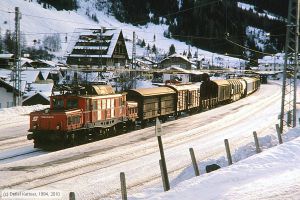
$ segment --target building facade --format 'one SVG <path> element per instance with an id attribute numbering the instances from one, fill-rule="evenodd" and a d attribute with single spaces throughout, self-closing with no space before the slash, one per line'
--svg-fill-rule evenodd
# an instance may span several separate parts
<path id="1" fill-rule="evenodd" d="M 113 29 L 107 29 L 85 29 L 78 37 L 77 41 L 72 49 L 70 54 L 67 57 L 67 64 L 72 65 L 87 67 L 110 68 L 114 68 L 126 65 L 129 61 L 127 50 L 124 37 L 122 31 Z"/>
<path id="2" fill-rule="evenodd" d="M 160 68 L 164 68 L 163 69 L 170 67 L 179 67 L 183 69 L 191 69 L 192 63 L 187 57 L 178 54 L 174 54 L 170 56 L 169 56 L 161 61 L 160 64 Z"/>

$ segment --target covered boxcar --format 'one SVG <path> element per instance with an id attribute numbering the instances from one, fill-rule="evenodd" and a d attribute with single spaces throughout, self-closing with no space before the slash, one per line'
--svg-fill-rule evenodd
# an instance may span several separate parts
<path id="1" fill-rule="evenodd" d="M 203 82 L 202 83 L 200 86 L 200 90 L 201 104 L 201 108 L 204 109 L 211 108 L 217 105 L 218 99 L 218 85 L 213 81 L 208 80 Z"/>
<path id="2" fill-rule="evenodd" d="M 217 98 L 218 104 L 222 104 L 230 102 L 231 98 L 231 84 L 226 80 L 215 80 L 213 81 L 217 86 L 217 91 L 218 93 Z"/>
<path id="3" fill-rule="evenodd" d="M 176 91 L 177 94 L 176 99 L 176 114 L 177 116 L 181 114 L 181 112 L 189 112 L 198 111 L 200 107 L 200 89 L 198 85 L 188 84 L 180 84 L 178 85 L 166 85 L 166 86 L 171 88 Z"/>
<path id="4" fill-rule="evenodd" d="M 260 84 L 260 80 L 257 78 L 244 77 L 243 80 L 245 81 L 246 85 L 245 96 L 246 96 L 253 93 L 254 92 L 259 88 Z"/>
<path id="5" fill-rule="evenodd" d="M 240 99 L 241 98 L 242 98 L 244 92 L 243 88 L 243 84 L 241 79 L 227 79 L 227 80 L 229 83 L 231 87 L 231 99 L 232 101 L 236 101 Z"/>
<path id="6" fill-rule="evenodd" d="M 175 114 L 176 110 L 176 91 L 168 87 L 157 87 L 155 88 L 145 88 L 135 89 L 129 90 L 127 96 L 127 100 L 132 101 L 136 101 L 138 104 L 138 120 L 141 121 L 143 126 L 145 125 L 147 121 L 154 119 L 158 117 L 163 120 L 167 117 Z"/>

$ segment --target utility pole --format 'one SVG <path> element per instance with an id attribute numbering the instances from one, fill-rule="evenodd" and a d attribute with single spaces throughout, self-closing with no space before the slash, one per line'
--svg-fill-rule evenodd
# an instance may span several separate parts
<path id="1" fill-rule="evenodd" d="M 136 41 L 135 43 L 136 38 L 135 31 L 133 33 L 133 38 L 132 42 L 133 40 L 132 49 L 132 70 L 134 70 L 133 73 L 133 77 L 134 75 L 133 80 L 133 87 L 135 90 L 136 86 L 136 64 L 134 68 L 134 64 L 136 55 Z"/>
<path id="2" fill-rule="evenodd" d="M 289 0 L 288 21 L 286 34 L 285 55 L 283 76 L 282 97 L 280 119 L 280 133 L 283 133 L 283 127 L 284 125 L 295 127 L 296 125 L 296 90 L 297 86 L 296 83 L 297 79 L 298 61 L 298 53 L 299 49 L 298 45 L 299 39 L 299 0 Z M 291 68 L 288 68 L 288 59 L 290 58 L 294 59 L 290 63 Z M 287 120 L 291 116 L 291 123 Z"/>
<path id="3" fill-rule="evenodd" d="M 21 56 L 20 36 L 20 24 L 21 14 L 19 10 L 19 7 L 15 7 L 15 66 L 13 70 L 13 86 L 15 91 L 14 92 L 14 106 L 20 106 L 22 105 L 22 101 L 21 82 L 21 62 L 20 64 Z"/>
<path id="4" fill-rule="evenodd" d="M 101 33 L 97 34 L 97 38 L 99 45 L 99 68 L 102 69 L 102 35 L 104 31 L 104 27 L 101 27 L 100 32 Z"/>

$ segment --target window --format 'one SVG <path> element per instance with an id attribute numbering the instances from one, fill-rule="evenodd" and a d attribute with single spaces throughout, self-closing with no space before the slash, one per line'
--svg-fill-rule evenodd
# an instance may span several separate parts
<path id="1" fill-rule="evenodd" d="M 60 109 L 64 107 L 64 104 L 63 99 L 53 99 L 53 105 L 54 109 Z"/>
<path id="2" fill-rule="evenodd" d="M 86 109 L 87 111 L 90 110 L 90 100 L 88 99 L 86 99 Z"/>
<path id="3" fill-rule="evenodd" d="M 106 99 L 102 99 L 102 109 L 106 109 Z"/>
<path id="4" fill-rule="evenodd" d="M 94 100 L 93 103 L 93 110 L 97 110 L 97 101 Z"/>
<path id="5" fill-rule="evenodd" d="M 78 99 L 68 99 L 67 102 L 67 108 L 77 108 L 78 106 Z"/>
<path id="6" fill-rule="evenodd" d="M 111 107 L 111 99 L 107 99 L 107 108 L 110 109 Z"/>
<path id="7" fill-rule="evenodd" d="M 71 125 L 72 123 L 72 118 L 70 117 L 68 117 L 68 125 Z"/>
<path id="8" fill-rule="evenodd" d="M 68 125 L 77 124 L 81 123 L 80 122 L 80 116 L 79 115 L 77 116 L 69 116 L 68 119 Z"/>

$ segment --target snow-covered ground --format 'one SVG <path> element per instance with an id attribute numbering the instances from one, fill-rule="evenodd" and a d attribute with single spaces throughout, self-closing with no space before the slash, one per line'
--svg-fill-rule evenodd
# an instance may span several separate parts
<path id="1" fill-rule="evenodd" d="M 104 140 L 55 152 L 34 156 L 29 158 L 7 163 L 0 164 L 0 189 L 17 189 L 26 190 L 30 189 L 62 191 L 65 200 L 71 191 L 75 191 L 77 199 L 120 199 L 120 192 L 119 173 L 124 171 L 126 175 L 129 199 L 200 199 L 241 199 L 245 194 L 244 199 L 252 199 L 256 197 L 265 197 L 271 199 L 275 193 L 278 197 L 285 197 L 285 193 L 279 193 L 271 192 L 273 188 L 282 181 L 288 181 L 289 188 L 284 186 L 287 193 L 294 194 L 291 198 L 296 199 L 298 193 L 291 193 L 300 185 L 292 180 L 297 180 L 298 175 L 293 176 L 284 170 L 284 166 L 292 168 L 291 173 L 297 171 L 295 166 L 300 162 L 294 156 L 299 150 L 296 146 L 299 140 L 282 145 L 277 152 L 269 153 L 266 148 L 278 145 L 275 132 L 275 125 L 278 121 L 277 117 L 279 112 L 281 93 L 280 85 L 273 82 L 267 85 L 262 85 L 260 90 L 248 97 L 239 101 L 195 115 L 189 116 L 173 121 L 169 121 L 163 124 L 164 135 L 163 140 L 171 185 L 171 191 L 165 193 L 163 192 L 158 162 L 159 156 L 157 141 L 154 135 L 154 128 L 151 127 Z M 192 146 L 194 149 L 201 173 L 200 177 L 194 178 L 192 167 L 188 150 Z M 227 167 L 223 142 L 225 138 L 229 139 L 234 163 L 232 167 Z M 255 154 L 252 133 L 255 129 L 258 134 L 260 143 L 264 153 L 242 161 L 247 157 Z M 219 171 L 204 175 L 206 164 L 217 163 L 223 168 Z M 299 135 L 298 128 L 284 136 L 285 143 Z M 274 174 L 279 175 L 270 181 L 272 173 L 266 170 L 273 169 L 274 164 Z M 260 190 L 251 198 L 251 191 L 255 190 L 260 185 Z M 289 143 L 295 152 L 290 155 L 291 151 L 286 150 Z M 283 160 L 283 167 L 277 169 L 281 158 L 287 158 Z M 287 174 L 290 179 L 283 179 L 281 172 Z M 199 187 L 200 192 L 196 194 L 193 187 Z M 265 184 L 270 187 L 261 187 Z M 0 155 L 5 152 L 0 150 Z M 285 151 L 288 155 L 282 155 Z"/>
<path id="2" fill-rule="evenodd" d="M 36 106 L 24 106 L 20 107 L 4 108 L 0 109 L 0 127 L 1 132 L 0 137 L 0 142 L 4 140 L 10 139 L 14 139 L 18 136 L 23 136 L 27 134 L 28 127 L 29 113 L 36 110 L 40 110 L 50 106 L 38 105 L 34 105 Z"/>
<path id="3" fill-rule="evenodd" d="M 149 199 L 154 200 L 162 199 L 166 200 L 199 199 L 211 200 L 218 199 L 230 200 L 243 199 L 257 199 L 272 200 L 293 199 L 295 200 L 300 198 L 300 171 L 299 167 L 300 163 L 300 137 L 276 147 L 243 160 L 229 167 L 223 168 L 215 172 L 201 175 L 201 177 L 192 178 L 177 185 L 168 192 L 154 194 L 154 189 L 139 194 L 132 195 L 132 199 Z M 289 131 L 285 136 L 285 140 L 290 140 L 300 136 L 300 129 L 296 128 Z M 244 156 L 247 152 L 254 150 L 253 144 L 248 144 L 242 148 L 238 149 L 235 155 Z M 277 143 L 277 140 L 270 140 L 270 138 L 261 138 L 262 145 L 273 145 Z M 185 173 L 190 174 L 194 173 L 191 166 Z M 216 162 L 220 162 L 218 159 Z"/>
<path id="4" fill-rule="evenodd" d="M 62 41 L 62 47 L 61 51 L 56 53 L 59 56 L 66 56 L 68 47 L 75 41 L 72 41 L 72 35 L 77 28 L 98 28 L 102 27 L 122 29 L 124 36 L 128 40 L 126 44 L 128 51 L 131 52 L 132 48 L 132 39 L 133 31 L 135 32 L 138 40 L 143 40 L 152 47 L 154 44 L 161 53 L 167 53 L 172 43 L 176 48 L 177 53 L 187 52 L 189 47 L 186 43 L 164 37 L 164 32 L 168 29 L 168 25 L 157 25 L 150 23 L 144 26 L 135 26 L 128 24 L 122 23 L 117 20 L 111 15 L 104 10 L 100 11 L 95 9 L 96 0 L 84 1 L 82 0 L 78 1 L 80 8 L 76 11 L 58 11 L 53 8 L 49 9 L 45 9 L 34 0 L 32 2 L 21 0 L 2 0 L 0 3 L 0 13 L 1 33 L 4 34 L 7 29 L 14 30 L 14 8 L 19 7 L 22 14 L 21 25 L 21 31 L 26 38 L 26 44 L 30 46 L 34 45 L 33 40 L 42 41 L 45 36 L 53 35 L 55 33 L 59 33 Z M 199 57 L 203 58 L 211 63 L 218 63 L 223 66 L 238 67 L 245 61 L 239 59 L 210 52 L 204 50 L 198 49 Z M 147 50 L 137 45 L 137 55 L 142 56 L 148 54 Z M 84 14 L 88 11 L 90 15 L 95 14 L 99 20 L 99 25 Z M 197 50 L 196 47 L 191 46 L 190 48 L 193 56 Z"/>

